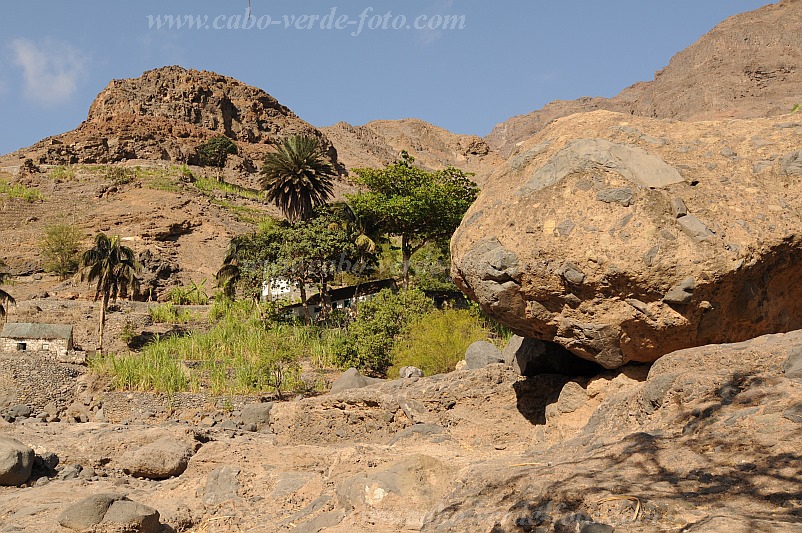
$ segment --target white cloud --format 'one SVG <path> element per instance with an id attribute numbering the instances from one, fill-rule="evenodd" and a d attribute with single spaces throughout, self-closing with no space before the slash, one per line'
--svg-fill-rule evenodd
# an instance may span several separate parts
<path id="1" fill-rule="evenodd" d="M 50 39 L 46 39 L 37 43 L 26 39 L 15 39 L 10 44 L 15 64 L 21 68 L 25 84 L 25 93 L 26 97 L 40 104 L 51 106 L 66 102 L 76 93 L 79 83 L 85 74 L 89 63 L 88 58 L 82 51 L 67 43 Z"/>

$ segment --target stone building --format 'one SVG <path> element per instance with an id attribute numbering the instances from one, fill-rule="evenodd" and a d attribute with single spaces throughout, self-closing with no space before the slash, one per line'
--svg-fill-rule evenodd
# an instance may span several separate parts
<path id="1" fill-rule="evenodd" d="M 49 352 L 58 357 L 63 357 L 73 350 L 73 327 L 69 325 L 32 323 L 6 323 L 0 334 L 0 352 Z"/>

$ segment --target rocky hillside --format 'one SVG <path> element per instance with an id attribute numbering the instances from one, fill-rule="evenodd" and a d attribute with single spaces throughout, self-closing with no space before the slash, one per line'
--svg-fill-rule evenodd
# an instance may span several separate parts
<path id="1" fill-rule="evenodd" d="M 651 367 L 636 364 L 588 378 L 543 375 L 523 380 L 502 364 L 422 379 L 405 379 L 284 403 L 260 403 L 258 399 L 230 398 L 228 403 L 191 395 L 162 396 L 108 391 L 87 375 L 45 392 L 68 403 L 2 408 L 11 424 L 0 419 L 0 525 L 4 531 L 201 531 L 388 532 L 417 531 L 580 532 L 797 533 L 802 531 L 800 428 L 802 421 L 802 336 L 798 333 L 758 338 L 746 343 L 685 350 L 668 355 Z M 12 385 L 24 383 L 26 356 L 11 360 Z M 75 368 L 43 366 L 59 377 Z"/>
<path id="2" fill-rule="evenodd" d="M 196 146 L 214 135 L 224 134 L 237 142 L 243 156 L 256 162 L 282 138 L 292 134 L 312 135 L 319 139 L 333 163 L 338 164 L 336 151 L 324 135 L 264 91 L 231 78 L 214 73 L 171 66 L 148 71 L 136 79 L 112 80 L 91 105 L 87 119 L 76 130 L 43 140 L 29 148 L 23 149 L 0 161 L 30 158 L 39 164 L 111 163 L 133 159 L 170 161 L 180 163 L 196 163 Z"/>
<path id="3" fill-rule="evenodd" d="M 481 183 L 494 167 L 501 163 L 501 158 L 491 150 L 485 141 L 475 136 L 455 134 L 417 119 L 406 119 L 395 121 L 374 121 L 362 126 L 354 126 L 343 122 L 321 129 L 335 145 L 341 162 L 348 168 L 357 168 L 380 167 L 397 160 L 401 151 L 406 150 L 416 158 L 416 163 L 430 170 L 438 170 L 449 166 L 453 166 L 475 174 L 477 180 Z"/>
<path id="4" fill-rule="evenodd" d="M 532 136 L 555 119 L 575 113 L 602 109 L 646 117 L 691 120 L 768 117 L 786 113 L 797 103 L 802 92 L 802 2 L 798 0 L 784 0 L 775 4 L 729 18 L 672 59 L 667 67 L 657 73 L 653 82 L 635 84 L 611 99 L 585 98 L 574 101 L 557 101 L 529 114 L 516 117 L 498 125 L 486 139 L 491 147 L 506 157 L 514 151 L 516 144 Z"/>

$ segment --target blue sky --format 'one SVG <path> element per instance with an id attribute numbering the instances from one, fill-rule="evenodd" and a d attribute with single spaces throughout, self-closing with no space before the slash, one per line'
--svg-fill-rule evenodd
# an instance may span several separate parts
<path id="1" fill-rule="evenodd" d="M 458 133 L 487 134 L 498 121 L 537 109 L 552 100 L 591 96 L 611 96 L 635 82 L 649 80 L 678 51 L 688 46 L 726 17 L 772 3 L 758 0 L 674 0 L 667 2 L 640 0 L 498 0 L 408 0 L 403 2 L 350 0 L 251 0 L 254 21 L 267 29 L 150 29 L 148 15 L 204 15 L 209 26 L 234 24 L 246 14 L 249 0 L 25 1 L 4 2 L 0 28 L 0 153 L 6 153 L 76 127 L 85 117 L 93 98 L 114 78 L 138 77 L 145 70 L 173 64 L 219 72 L 264 89 L 315 126 L 326 126 L 341 120 L 357 125 L 376 119 L 420 118 Z M 463 29 L 442 29 L 444 15 L 465 16 Z M 298 17 L 327 15 L 336 9 L 330 29 L 320 29 L 320 22 Z M 332 24 L 342 15 L 355 23 L 338 30 Z"/>

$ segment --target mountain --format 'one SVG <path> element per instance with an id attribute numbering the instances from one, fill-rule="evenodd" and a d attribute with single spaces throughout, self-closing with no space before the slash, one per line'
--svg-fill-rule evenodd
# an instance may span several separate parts
<path id="1" fill-rule="evenodd" d="M 696 121 L 730 118 L 761 118 L 787 113 L 799 101 L 802 90 L 802 0 L 784 0 L 754 11 L 730 17 L 689 47 L 673 57 L 668 66 L 656 73 L 654 81 L 632 85 L 613 98 L 583 98 L 572 101 L 554 101 L 540 110 L 512 118 L 496 126 L 486 140 L 492 149 L 497 150 L 506 157 L 514 151 L 516 144 L 532 136 L 556 119 L 579 112 L 606 110 L 646 117 Z"/>
<path id="2" fill-rule="evenodd" d="M 345 122 L 341 122 L 329 127 L 322 128 L 323 133 L 330 139 L 336 148 L 341 162 L 349 169 L 365 167 L 380 167 L 397 160 L 401 151 L 406 150 L 415 158 L 417 164 L 431 170 L 438 170 L 450 166 L 454 166 L 466 171 L 475 173 L 479 181 L 495 167 L 502 162 L 501 158 L 493 152 L 484 140 L 477 136 L 456 134 L 418 119 L 372 121 L 362 126 L 353 126 Z"/>
<path id="3" fill-rule="evenodd" d="M 284 137 L 294 134 L 303 134 L 317 137 L 333 163 L 339 168 L 336 151 L 328 139 L 317 128 L 306 122 L 263 90 L 245 84 L 235 79 L 210 72 L 171 66 L 148 71 L 136 79 L 113 80 L 97 97 L 91 106 L 86 121 L 73 131 L 48 138 L 14 154 L 20 158 L 30 158 L 39 164 L 112 163 L 132 159 L 159 160 L 183 163 L 196 163 L 196 145 L 216 135 L 225 135 L 236 141 L 243 156 L 252 160 L 258 160 Z"/>

